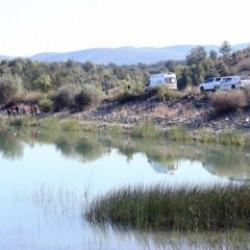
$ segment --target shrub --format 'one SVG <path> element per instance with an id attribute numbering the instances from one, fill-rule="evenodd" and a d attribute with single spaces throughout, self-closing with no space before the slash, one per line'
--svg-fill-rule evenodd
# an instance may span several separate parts
<path id="1" fill-rule="evenodd" d="M 158 95 L 159 98 L 164 101 L 172 100 L 178 98 L 176 97 L 180 97 L 180 92 L 176 91 L 177 90 L 172 90 L 165 86 L 162 86 L 157 89 Z"/>
<path id="2" fill-rule="evenodd" d="M 74 106 L 74 98 L 77 91 L 76 87 L 72 85 L 65 85 L 61 87 L 60 87 L 57 92 L 55 96 L 54 97 L 54 107 L 55 111 L 59 111 L 64 109 L 67 108 L 73 108 Z"/>
<path id="3" fill-rule="evenodd" d="M 86 91 L 82 90 L 77 94 L 75 95 L 74 100 L 75 104 L 77 108 L 77 109 L 81 110 L 86 106 L 90 105 L 92 101 L 92 98 Z"/>
<path id="4" fill-rule="evenodd" d="M 40 101 L 39 102 L 39 107 L 41 111 L 46 113 L 51 111 L 53 106 L 53 102 L 49 99 L 47 98 L 45 98 Z"/>
<path id="5" fill-rule="evenodd" d="M 103 97 L 103 93 L 98 89 L 92 86 L 88 85 L 85 86 L 84 85 L 80 91 L 81 92 L 76 93 L 74 97 L 74 103 L 75 107 L 79 110 L 83 110 L 84 108 L 85 107 L 94 103 L 98 103 L 102 98 Z"/>
<path id="6" fill-rule="evenodd" d="M 247 98 L 245 93 L 241 90 L 234 90 L 226 92 L 223 91 L 215 93 L 213 97 L 212 98 L 212 106 L 216 115 L 222 115 L 227 113 L 234 112 L 243 108 L 247 106 Z"/>

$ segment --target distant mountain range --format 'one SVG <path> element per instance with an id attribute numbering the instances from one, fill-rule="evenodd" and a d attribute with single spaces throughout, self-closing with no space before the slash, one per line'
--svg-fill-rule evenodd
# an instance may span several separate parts
<path id="1" fill-rule="evenodd" d="M 47 53 L 43 53 L 37 54 L 28 58 L 35 61 L 52 62 L 59 62 L 63 61 L 72 60 L 82 62 L 90 61 L 97 64 L 106 64 L 113 63 L 121 65 L 128 65 L 141 63 L 148 64 L 155 63 L 160 61 L 173 60 L 184 60 L 186 56 L 192 48 L 196 47 L 198 45 L 180 45 L 176 46 L 170 46 L 161 48 L 147 47 L 138 48 L 134 47 L 108 48 L 100 48 L 69 52 L 61 53 L 51 52 Z M 241 44 L 233 46 L 233 50 L 240 50 L 245 48 L 249 46 L 250 44 Z M 208 45 L 204 45 L 205 48 L 208 53 L 211 49 L 218 51 L 220 46 Z M 0 56 L 0 60 L 12 58 L 5 56 Z"/>

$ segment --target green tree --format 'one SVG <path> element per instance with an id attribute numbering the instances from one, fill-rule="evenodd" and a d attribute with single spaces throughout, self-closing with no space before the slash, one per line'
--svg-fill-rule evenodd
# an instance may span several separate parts
<path id="1" fill-rule="evenodd" d="M 51 87 L 51 77 L 47 74 L 43 74 L 37 77 L 33 80 L 33 89 L 40 90 L 43 92 L 47 92 Z"/>
<path id="2" fill-rule="evenodd" d="M 216 61 L 218 57 L 218 53 L 214 50 L 210 50 L 209 54 L 209 58 L 214 61 Z"/>
<path id="3" fill-rule="evenodd" d="M 232 48 L 229 42 L 228 41 L 224 41 L 219 49 L 220 54 L 221 53 L 223 61 L 228 65 L 230 64 L 231 56 Z"/>
<path id="4" fill-rule="evenodd" d="M 6 79 L 0 80 L 0 104 L 6 104 L 9 102 L 14 100 L 22 94 L 23 89 L 22 84 L 22 80 L 19 78 L 10 76 Z"/>
<path id="5" fill-rule="evenodd" d="M 196 64 L 196 65 L 201 63 L 205 61 L 207 57 L 207 52 L 206 52 L 204 47 L 200 46 L 193 48 L 187 56 L 186 59 L 188 65 Z"/>

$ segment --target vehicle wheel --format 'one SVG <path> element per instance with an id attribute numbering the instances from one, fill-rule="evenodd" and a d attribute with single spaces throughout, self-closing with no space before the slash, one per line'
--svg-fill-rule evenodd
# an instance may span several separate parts
<path id="1" fill-rule="evenodd" d="M 216 92 L 220 90 L 220 86 L 215 86 L 214 88 L 214 92 Z"/>
<path id="2" fill-rule="evenodd" d="M 234 89 L 235 89 L 235 85 L 232 85 L 231 88 Z"/>
<path id="3" fill-rule="evenodd" d="M 205 93 L 205 91 L 204 87 L 201 87 L 200 89 L 201 93 Z"/>

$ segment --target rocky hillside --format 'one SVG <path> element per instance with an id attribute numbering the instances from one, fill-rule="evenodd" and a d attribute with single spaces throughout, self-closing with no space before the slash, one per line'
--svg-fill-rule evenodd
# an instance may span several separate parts
<path id="1" fill-rule="evenodd" d="M 190 128 L 203 128 L 201 127 L 211 128 L 217 130 L 228 128 L 232 129 L 245 128 L 250 128 L 250 107 L 247 103 L 240 112 L 227 110 L 222 113 L 216 114 L 213 105 L 214 94 L 207 95 L 189 92 L 190 93 L 181 94 L 174 97 L 170 97 L 169 100 L 165 100 L 159 99 L 159 96 L 131 96 L 125 100 L 108 101 L 104 102 L 99 106 L 84 112 L 81 115 L 84 120 L 100 121 L 103 123 L 118 123 L 131 125 L 143 122 L 152 122 L 165 129 L 175 126 L 184 126 Z"/>
<path id="2" fill-rule="evenodd" d="M 248 49 L 244 50 L 240 53 L 237 53 L 236 55 L 235 62 L 233 62 L 232 69 L 233 67 L 233 72 L 237 73 L 235 74 L 250 75 L 250 51 L 249 49 L 247 50 Z"/>

